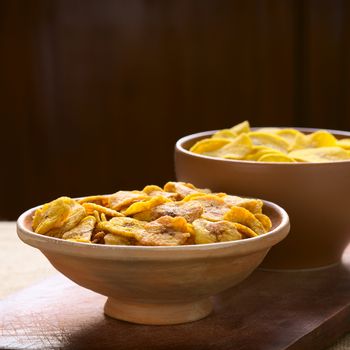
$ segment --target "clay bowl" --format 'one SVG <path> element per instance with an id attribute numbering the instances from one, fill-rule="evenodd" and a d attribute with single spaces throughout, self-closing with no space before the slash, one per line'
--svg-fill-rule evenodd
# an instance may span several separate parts
<path id="1" fill-rule="evenodd" d="M 269 202 L 265 202 L 265 213 L 271 217 L 273 224 L 272 231 L 264 235 L 246 240 L 200 245 L 192 245 L 173 247 L 159 247 L 96 245 L 72 242 L 36 234 L 31 230 L 32 216 L 36 208 L 27 211 L 20 216 L 17 222 L 17 233 L 22 241 L 40 250 L 57 270 L 78 284 L 108 297 L 103 311 L 110 317 L 135 323 L 156 325 L 175 324 L 198 320 L 208 315 L 213 308 L 209 297 L 228 289 L 245 279 L 261 262 L 271 247 L 283 239 L 289 233 L 289 219 L 287 214 L 281 207 Z"/>
<path id="2" fill-rule="evenodd" d="M 339 263 L 343 252 L 350 240 L 350 161 L 319 163 L 270 163 L 247 161 L 229 160 L 194 154 L 187 150 L 196 142 L 212 135 L 215 131 L 194 134 L 182 138 L 176 143 L 175 154 L 176 175 L 178 180 L 192 183 L 199 187 L 245 196 L 258 197 L 273 201 L 286 209 L 290 218 L 292 229 L 286 240 L 274 247 L 264 261 L 262 266 L 275 269 L 303 269 L 324 267 Z M 350 137 L 350 132 L 328 130 L 338 138 Z M 298 128 L 301 132 L 310 133 L 317 129 Z"/>

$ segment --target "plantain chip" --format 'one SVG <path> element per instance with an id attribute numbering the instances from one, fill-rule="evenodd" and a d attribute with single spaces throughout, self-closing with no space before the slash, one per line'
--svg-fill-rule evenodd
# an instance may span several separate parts
<path id="1" fill-rule="evenodd" d="M 203 244 L 221 242 L 237 240 L 242 239 L 242 236 L 239 232 L 234 224 L 230 222 L 226 221 L 222 221 L 212 222 L 205 219 L 198 219 L 193 222 L 194 233 L 195 235 L 195 244 Z"/>
<path id="2" fill-rule="evenodd" d="M 289 149 L 289 143 L 281 137 L 271 133 L 258 132 L 256 132 L 258 131 L 252 132 L 248 133 L 248 135 L 251 139 L 254 145 L 260 145 L 272 148 L 281 152 L 286 153 Z"/>
<path id="3" fill-rule="evenodd" d="M 144 192 L 135 190 L 136 191 L 119 191 L 108 197 L 108 204 L 107 206 L 114 210 L 118 211 L 124 209 L 134 203 L 138 201 L 141 201 L 146 199 L 150 196 Z"/>
<path id="4" fill-rule="evenodd" d="M 234 126 L 230 129 L 233 133 L 239 134 L 246 133 L 250 132 L 250 126 L 248 121 L 244 121 Z"/>
<path id="5" fill-rule="evenodd" d="M 85 216 L 87 217 L 83 218 L 77 226 L 65 232 L 62 237 L 64 239 L 83 239 L 89 241 L 91 240 L 91 237 L 96 224 L 96 218 L 93 216 Z"/>
<path id="6" fill-rule="evenodd" d="M 36 233 L 38 233 L 60 238 L 64 232 L 68 231 L 77 225 L 86 214 L 85 208 L 76 201 L 68 197 L 61 197 L 51 202 L 46 204 L 34 215 L 33 222 L 33 228 Z"/>
<path id="7" fill-rule="evenodd" d="M 207 189 L 203 189 L 197 188 L 193 185 L 188 183 L 180 182 L 169 182 L 164 185 L 164 191 L 176 193 L 178 195 L 178 199 L 182 199 L 188 195 L 196 193 L 210 193 L 211 191 Z"/>
<path id="8" fill-rule="evenodd" d="M 139 245 L 154 246 L 170 246 L 181 245 L 185 244 L 187 240 L 191 237 L 191 233 L 192 227 L 188 225 L 185 219 L 181 217 L 176 217 L 164 216 L 160 218 L 145 225 L 145 229 L 142 231 L 140 231 L 135 235 Z"/>
<path id="9" fill-rule="evenodd" d="M 104 236 L 104 243 L 108 245 L 131 245 L 135 242 L 129 238 L 109 233 Z"/>
<path id="10" fill-rule="evenodd" d="M 139 213 L 143 211 L 149 210 L 154 207 L 156 206 L 164 203 L 170 201 L 169 199 L 163 196 L 156 196 L 154 197 L 150 197 L 150 199 L 134 203 L 123 212 L 124 215 L 128 216 L 133 215 Z"/>
<path id="11" fill-rule="evenodd" d="M 259 199 L 244 198 L 236 196 L 228 195 L 226 195 L 222 197 L 222 198 L 229 207 L 236 206 L 242 207 L 248 210 L 253 214 L 262 213 L 263 202 Z"/>
<path id="12" fill-rule="evenodd" d="M 241 224 L 246 226 L 253 230 L 253 231 L 259 235 L 263 234 L 266 232 L 263 225 L 262 224 L 251 212 L 244 208 L 242 207 L 234 206 L 230 208 L 230 210 L 224 215 L 224 219 L 233 222 Z"/>
<path id="13" fill-rule="evenodd" d="M 185 197 L 182 202 L 191 201 L 196 201 L 200 203 L 203 209 L 202 218 L 206 219 L 210 221 L 219 221 L 223 220 L 224 214 L 229 210 L 229 206 L 225 202 L 223 198 L 214 194 L 205 194 L 207 195 L 202 195 L 194 197 L 192 196 Z"/>
<path id="14" fill-rule="evenodd" d="M 256 160 L 259 162 L 296 162 L 294 159 L 283 153 L 279 152 L 276 152 L 272 153 L 268 153 L 263 155 L 259 158 Z"/>
<path id="15" fill-rule="evenodd" d="M 223 129 L 218 131 L 212 135 L 212 138 L 219 138 L 223 139 L 224 138 L 231 139 L 235 139 L 237 135 L 238 134 L 234 132 L 230 129 Z"/>
<path id="16" fill-rule="evenodd" d="M 289 153 L 289 157 L 296 159 L 297 161 L 306 162 L 331 162 L 336 161 L 349 160 L 350 156 L 347 151 L 339 147 L 322 147 L 318 148 L 313 148 L 296 150 Z"/>
<path id="17" fill-rule="evenodd" d="M 266 232 L 270 231 L 272 227 L 272 223 L 270 219 L 267 215 L 260 213 L 256 213 L 255 216 L 261 223 L 263 226 Z"/>
<path id="18" fill-rule="evenodd" d="M 215 151 L 219 149 L 230 142 L 231 141 L 226 138 L 207 138 L 197 142 L 195 145 L 190 148 L 190 152 L 196 153 L 199 154 L 206 154 Z"/>
<path id="19" fill-rule="evenodd" d="M 340 147 L 341 147 L 346 150 L 350 150 L 350 138 L 343 138 L 345 139 L 337 140 L 337 141 L 336 145 Z"/>
<path id="20" fill-rule="evenodd" d="M 83 203 L 83 207 L 85 208 L 87 214 L 93 214 L 95 210 L 96 211 L 101 215 L 103 214 L 113 217 L 124 216 L 123 214 L 117 211 L 100 205 L 93 203 Z M 100 219 L 103 220 L 103 218 Z"/>
<path id="21" fill-rule="evenodd" d="M 108 221 L 102 221 L 97 224 L 97 229 L 99 230 L 106 231 L 110 233 L 125 237 L 136 238 L 136 235 L 144 230 L 146 223 L 142 221 L 127 217 L 115 217 Z"/>

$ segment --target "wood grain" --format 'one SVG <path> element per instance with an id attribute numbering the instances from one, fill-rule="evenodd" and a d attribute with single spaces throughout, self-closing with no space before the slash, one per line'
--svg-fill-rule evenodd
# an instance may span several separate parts
<path id="1" fill-rule="evenodd" d="M 350 256 L 346 255 L 342 266 L 324 270 L 306 272 L 278 272 L 258 270 L 246 281 L 215 299 L 215 312 L 205 319 L 184 325 L 170 326 L 141 326 L 111 319 L 103 315 L 104 297 L 77 286 L 62 276 L 56 276 L 42 283 L 27 289 L 5 300 L 0 303 L 0 347 L 6 349 L 37 349 L 41 348 L 80 349 L 110 349 L 114 348 L 127 349 L 211 349 L 260 350 L 298 350 L 323 349 L 331 344 L 340 336 L 350 329 Z"/>

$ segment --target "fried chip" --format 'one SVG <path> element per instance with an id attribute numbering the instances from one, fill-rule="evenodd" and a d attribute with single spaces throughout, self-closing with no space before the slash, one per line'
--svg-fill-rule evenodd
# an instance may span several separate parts
<path id="1" fill-rule="evenodd" d="M 41 208 L 37 209 L 35 213 L 33 218 L 33 222 L 32 226 L 35 232 L 41 234 L 45 234 L 53 228 L 57 228 L 63 225 L 65 221 L 68 217 L 71 209 L 71 199 L 68 197 L 61 197 L 51 202 L 46 204 Z"/>
<path id="2" fill-rule="evenodd" d="M 223 220 L 224 214 L 229 210 L 229 206 L 225 202 L 223 198 L 214 194 L 205 194 L 207 195 L 193 196 L 188 196 L 183 199 L 183 202 L 190 201 L 196 201 L 200 203 L 203 208 L 202 218 L 206 219 L 210 221 L 219 221 Z"/>
<path id="3" fill-rule="evenodd" d="M 204 153 L 207 155 L 221 157 L 229 159 L 242 159 L 248 155 L 252 150 L 253 146 L 251 139 L 246 135 L 248 134 L 240 134 L 237 138 L 216 151 Z"/>
<path id="4" fill-rule="evenodd" d="M 239 232 L 234 224 L 230 222 L 226 221 L 222 221 L 212 222 L 205 219 L 198 219 L 193 222 L 193 226 L 195 235 L 195 244 L 203 244 L 221 242 L 229 241 L 238 240 L 242 238 L 242 236 Z"/>
<path id="5" fill-rule="evenodd" d="M 96 211 L 100 213 L 100 215 L 104 214 L 108 216 L 117 217 L 124 216 L 123 214 L 117 211 L 100 205 L 93 203 L 83 203 L 83 207 L 85 208 L 87 214 L 93 214 L 95 210 Z"/>
<path id="6" fill-rule="evenodd" d="M 149 197 L 149 199 L 142 201 L 134 203 L 122 213 L 126 216 L 134 215 L 141 212 L 152 209 L 154 207 L 164 203 L 170 201 L 170 200 L 163 196 L 157 196 L 153 197 Z"/>
<path id="7" fill-rule="evenodd" d="M 147 185 L 142 191 L 146 193 L 147 195 L 152 197 L 155 196 L 163 196 L 172 200 L 176 200 L 178 198 L 178 194 L 173 192 L 168 192 L 164 191 L 161 187 L 154 185 Z"/>
<path id="8" fill-rule="evenodd" d="M 245 159 L 248 160 L 252 160 L 256 161 L 262 156 L 266 154 L 275 153 L 281 154 L 279 153 L 281 152 L 277 150 L 270 147 L 262 146 L 255 146 L 251 149 L 253 150 L 247 155 Z"/>
<path id="9" fill-rule="evenodd" d="M 297 161 L 306 162 L 324 162 L 348 160 L 350 159 L 350 155 L 343 149 L 339 147 L 322 147 L 318 148 L 313 148 L 296 150 L 289 153 L 289 157 L 296 159 Z"/>
<path id="10" fill-rule="evenodd" d="M 83 239 L 89 241 L 91 240 L 91 237 L 96 224 L 96 218 L 93 216 L 86 216 L 86 217 L 82 219 L 78 225 L 71 229 L 65 232 L 62 237 L 64 239 Z"/>
<path id="11" fill-rule="evenodd" d="M 263 202 L 259 199 L 244 198 L 236 196 L 228 195 L 226 195 L 222 197 L 222 198 L 229 207 L 236 206 L 242 207 L 248 210 L 252 213 L 255 214 L 262 213 Z"/>
<path id="12" fill-rule="evenodd" d="M 162 216 L 168 216 L 175 217 L 180 216 L 186 219 L 186 221 L 190 223 L 199 218 L 200 218 L 203 212 L 203 208 L 201 204 L 195 201 L 191 201 L 187 202 L 167 202 L 152 208 L 152 209 L 138 213 L 138 214 L 134 215 L 134 218 L 144 221 L 152 221 L 157 219 Z"/>
<path id="13" fill-rule="evenodd" d="M 286 129 L 281 129 L 277 131 L 276 130 L 276 135 L 280 136 L 282 138 L 288 142 L 290 147 L 289 149 L 291 149 L 293 146 L 297 137 L 304 134 L 301 133 L 301 132 L 295 129 L 289 128 L 284 128 Z"/>
<path id="14" fill-rule="evenodd" d="M 140 201 L 147 199 L 149 196 L 145 192 L 136 190 L 134 191 L 119 191 L 108 197 L 108 205 L 111 209 L 119 211 L 120 210 L 124 209 L 134 203 Z"/>
<path id="15" fill-rule="evenodd" d="M 252 238 L 257 236 L 259 235 L 250 228 L 242 224 L 238 223 L 233 223 L 236 228 L 244 237 L 248 238 Z"/>
<path id="16" fill-rule="evenodd" d="M 108 196 L 100 195 L 94 195 L 96 196 L 91 196 L 85 197 L 83 198 L 78 200 L 78 203 L 81 204 L 90 202 L 93 203 L 100 205 L 106 206 L 108 203 Z"/>
<path id="17" fill-rule="evenodd" d="M 237 135 L 238 134 L 229 129 L 223 129 L 218 131 L 212 135 L 212 138 L 220 138 L 235 139 Z"/>
<path id="18" fill-rule="evenodd" d="M 290 147 L 288 142 L 281 137 L 274 134 L 255 131 L 253 132 L 248 133 L 248 135 L 251 139 L 254 145 L 260 145 L 272 148 L 284 153 L 288 151 Z"/>
<path id="19" fill-rule="evenodd" d="M 129 245 L 134 244 L 134 241 L 129 239 L 129 238 L 124 237 L 109 233 L 104 236 L 104 240 L 105 244 L 110 245 Z"/>
<path id="20" fill-rule="evenodd" d="M 187 239 L 191 237 L 191 226 L 187 224 L 186 220 L 181 217 L 174 217 L 164 216 L 156 220 L 146 224 L 144 230 L 137 233 L 136 238 L 139 245 L 154 246 L 171 246 L 182 245 L 186 243 Z"/>
<path id="21" fill-rule="evenodd" d="M 147 223 L 142 221 L 127 217 L 114 217 L 109 221 L 99 222 L 96 229 L 106 231 L 113 234 L 125 237 L 136 238 L 137 233 L 143 232 L 144 228 Z"/>
<path id="22" fill-rule="evenodd" d="M 350 150 L 350 138 L 345 138 L 343 139 L 337 140 L 336 146 L 341 147 L 346 150 Z"/>
<path id="23" fill-rule="evenodd" d="M 272 227 L 272 223 L 270 219 L 267 215 L 260 213 L 256 213 L 255 216 L 261 223 L 263 226 L 266 232 L 270 231 Z"/>
<path id="24" fill-rule="evenodd" d="M 219 149 L 230 142 L 231 141 L 225 138 L 207 138 L 197 142 L 194 146 L 191 147 L 190 152 L 191 152 L 199 154 L 207 154 L 207 153 L 215 151 Z"/>
<path id="25" fill-rule="evenodd" d="M 300 133 L 296 136 L 294 143 L 292 146 L 291 150 L 298 150 L 310 148 L 333 147 L 337 145 L 337 140 L 333 135 L 326 131 L 322 130 L 319 130 L 315 132 L 308 135 L 307 135 Z"/>
<path id="26" fill-rule="evenodd" d="M 263 127 L 261 128 L 260 128 L 254 130 L 258 132 L 269 133 L 276 134 L 281 130 L 280 128 L 272 127 Z"/>
<path id="27" fill-rule="evenodd" d="M 263 234 L 266 232 L 263 225 L 262 224 L 251 212 L 244 208 L 242 207 L 234 206 L 230 208 L 230 210 L 224 215 L 224 219 L 233 222 L 241 224 L 247 226 L 247 227 L 252 229 L 253 231 L 259 235 Z"/>
<path id="28" fill-rule="evenodd" d="M 178 195 L 178 199 L 182 199 L 188 195 L 196 193 L 210 193 L 211 191 L 207 189 L 203 189 L 197 188 L 191 184 L 182 182 L 169 182 L 164 185 L 164 191 L 169 192 L 177 193 Z"/>
<path id="29" fill-rule="evenodd" d="M 250 126 L 248 121 L 244 121 L 234 126 L 230 129 L 233 133 L 239 134 L 246 133 L 250 132 Z"/>
<path id="30" fill-rule="evenodd" d="M 77 225 L 86 214 L 85 208 L 74 200 L 68 197 L 61 197 L 51 202 L 46 204 L 34 215 L 33 222 L 33 227 L 35 232 L 38 233 L 60 238 L 64 232 L 68 231 Z"/>
<path id="31" fill-rule="evenodd" d="M 257 161 L 262 162 L 295 162 L 295 160 L 287 155 L 280 152 L 275 152 L 273 153 L 269 153 L 262 155 L 259 159 L 258 157 Z"/>

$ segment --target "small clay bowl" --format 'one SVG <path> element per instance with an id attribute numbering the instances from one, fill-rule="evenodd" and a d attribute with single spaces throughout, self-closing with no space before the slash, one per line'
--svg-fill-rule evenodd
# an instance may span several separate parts
<path id="1" fill-rule="evenodd" d="M 271 217 L 273 225 L 272 231 L 260 236 L 243 240 L 210 244 L 167 247 L 101 245 L 71 242 L 34 233 L 31 228 L 34 208 L 27 211 L 20 216 L 17 222 L 17 233 L 22 241 L 40 250 L 57 270 L 78 284 L 108 297 L 103 311 L 110 317 L 135 323 L 154 325 L 165 325 L 191 322 L 207 316 L 212 311 L 212 304 L 209 298 L 241 282 L 260 264 L 271 247 L 285 238 L 289 231 L 289 219 L 287 213 L 277 205 L 269 202 L 264 202 L 264 212 Z"/>
<path id="2" fill-rule="evenodd" d="M 344 161 L 321 163 L 273 163 L 249 161 L 229 160 L 195 154 L 187 150 L 198 141 L 211 136 L 216 131 L 211 131 L 190 135 L 182 138 L 176 143 L 175 154 L 176 175 L 178 180 L 192 183 L 198 187 L 209 188 L 214 191 L 230 193 L 243 196 L 263 198 L 274 202 L 285 208 L 290 217 L 292 229 L 286 240 L 274 247 L 263 262 L 262 266 L 275 269 L 304 269 L 326 267 L 340 262 L 342 254 L 350 239 L 350 161 Z M 341 131 L 329 130 L 336 138 L 350 138 L 350 133 Z M 318 129 L 296 128 L 305 133 L 311 133 Z"/>

